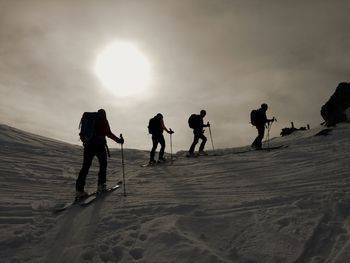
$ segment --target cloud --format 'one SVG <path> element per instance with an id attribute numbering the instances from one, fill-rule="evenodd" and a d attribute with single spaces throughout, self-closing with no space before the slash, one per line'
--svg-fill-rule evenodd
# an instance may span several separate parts
<path id="1" fill-rule="evenodd" d="M 1 100 L 1 119 L 16 126 L 37 131 L 61 139 L 72 142 L 77 142 L 76 124 L 83 112 L 104 108 L 108 109 L 111 126 L 124 132 L 130 147 L 145 149 L 149 147 L 149 140 L 146 129 L 148 119 L 158 112 L 163 112 L 170 127 L 176 131 L 176 149 L 187 149 L 193 136 L 187 126 L 187 117 L 205 107 L 208 112 L 207 119 L 214 124 L 213 128 L 218 148 L 249 143 L 256 133 L 249 125 L 249 111 L 266 101 L 270 106 L 269 113 L 280 119 L 272 134 L 278 135 L 281 128 L 293 121 L 302 125 L 307 122 L 316 125 L 320 122 L 319 108 L 329 97 L 339 82 L 346 81 L 349 74 L 350 33 L 347 28 L 349 2 L 345 1 L 318 1 L 317 5 L 311 2 L 299 1 L 289 2 L 273 1 L 211 1 L 207 0 L 179 1 L 99 1 L 50 1 L 30 0 L 26 1 L 6 1 L 1 3 L 0 30 L 0 88 Z M 149 93 L 145 97 L 121 99 L 108 93 L 93 73 L 93 69 L 98 53 L 111 42 L 117 39 L 135 41 L 152 63 L 153 79 Z"/>

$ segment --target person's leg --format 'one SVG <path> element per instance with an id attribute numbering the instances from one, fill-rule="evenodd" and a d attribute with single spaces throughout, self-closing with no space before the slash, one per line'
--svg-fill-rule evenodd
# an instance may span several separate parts
<path id="1" fill-rule="evenodd" d="M 159 154 L 159 160 L 163 159 L 164 158 L 165 144 L 165 140 L 163 134 L 161 134 L 161 136 L 159 138 L 159 142 L 161 146 L 161 148 Z"/>
<path id="2" fill-rule="evenodd" d="M 206 135 L 205 137 L 203 133 L 198 137 L 202 140 L 202 141 L 200 145 L 199 151 L 202 152 L 204 149 L 205 145 L 207 141 Z"/>
<path id="3" fill-rule="evenodd" d="M 257 147 L 259 136 L 259 134 L 254 140 L 252 144 L 250 145 L 253 147 Z"/>
<path id="4" fill-rule="evenodd" d="M 194 132 L 194 139 L 192 144 L 189 150 L 189 153 L 192 154 L 194 153 L 195 146 L 196 146 L 199 140 L 199 138 L 198 134 Z"/>
<path id="5" fill-rule="evenodd" d="M 257 126 L 258 134 L 258 135 L 253 143 L 253 147 L 254 146 L 257 148 L 261 148 L 262 146 L 262 141 L 264 137 L 265 130 L 265 126 L 263 125 L 259 126 Z"/>
<path id="6" fill-rule="evenodd" d="M 80 169 L 79 175 L 76 181 L 76 190 L 79 191 L 83 192 L 84 190 L 85 185 L 86 177 L 89 171 L 93 158 L 95 154 L 94 148 L 90 145 L 86 145 L 84 148 L 84 152 L 83 163 L 81 170 Z"/>
<path id="7" fill-rule="evenodd" d="M 102 185 L 106 184 L 107 165 L 107 154 L 105 146 L 97 146 L 97 153 L 96 153 L 99 163 L 98 183 L 98 185 Z"/>
<path id="8" fill-rule="evenodd" d="M 153 144 L 150 154 L 150 162 L 155 162 L 155 152 L 158 145 L 158 139 L 156 135 L 152 135 L 152 144 Z"/>

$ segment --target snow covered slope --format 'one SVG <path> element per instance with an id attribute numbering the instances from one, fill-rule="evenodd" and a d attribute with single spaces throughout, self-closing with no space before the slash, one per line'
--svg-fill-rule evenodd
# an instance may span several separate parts
<path id="1" fill-rule="evenodd" d="M 350 254 L 350 124 L 341 124 L 329 132 L 329 136 L 313 136 L 323 128 L 295 133 L 289 136 L 271 140 L 270 146 L 284 144 L 290 147 L 267 151 L 245 151 L 248 147 L 220 149 L 210 156 L 195 158 L 186 158 L 183 151 L 178 153 L 178 159 L 171 164 L 143 168 L 139 165 L 148 161 L 148 152 L 135 150 L 125 150 L 125 162 L 127 197 L 123 196 L 121 189 L 105 196 L 86 207 L 77 206 L 60 213 L 53 213 L 55 208 L 71 200 L 74 195 L 75 179 L 82 161 L 82 148 L 59 142 L 0 125 L 0 262 L 215 262 L 265 263 L 278 262 L 349 262 Z M 112 184 L 122 179 L 120 150 L 113 150 L 108 169 L 108 183 Z M 88 177 L 86 190 L 94 190 L 97 182 L 97 161 L 95 161 Z"/>

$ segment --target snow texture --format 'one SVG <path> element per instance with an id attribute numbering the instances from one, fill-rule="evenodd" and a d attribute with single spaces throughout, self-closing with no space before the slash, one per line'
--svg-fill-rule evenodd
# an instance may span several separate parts
<path id="1" fill-rule="evenodd" d="M 82 162 L 82 148 L 24 132 L 4 125 L 0 125 L 0 232 L 0 258 L 3 263 L 30 262 L 199 262 L 237 262 L 242 263 L 303 262 L 349 262 L 350 254 L 350 139 L 350 125 L 344 122 L 326 133 L 319 133 L 323 128 L 296 132 L 289 136 L 271 139 L 270 146 L 284 144 L 290 147 L 267 151 L 246 151 L 249 147 L 220 149 L 198 158 L 185 158 L 185 152 L 178 152 L 176 161 L 171 164 L 143 168 L 139 165 L 148 161 L 149 152 L 129 149 L 125 151 L 126 198 L 121 189 L 102 197 L 86 207 L 76 206 L 57 214 L 52 211 L 73 199 L 75 180 Z M 108 169 L 108 184 L 112 185 L 122 179 L 121 152 L 117 149 L 111 150 Z M 86 190 L 94 191 L 97 183 L 98 163 L 95 159 L 86 183 Z"/>

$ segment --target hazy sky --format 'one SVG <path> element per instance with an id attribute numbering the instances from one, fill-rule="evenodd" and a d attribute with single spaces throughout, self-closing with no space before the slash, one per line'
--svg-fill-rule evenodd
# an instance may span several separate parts
<path id="1" fill-rule="evenodd" d="M 85 0 L 0 0 L 0 122 L 46 136 L 79 145 L 78 125 L 83 112 L 105 108 L 113 132 L 117 134 L 123 133 L 128 148 L 149 149 L 151 144 L 147 130 L 148 120 L 159 112 L 163 113 L 166 125 L 175 131 L 173 138 L 174 150 L 188 149 L 192 139 L 192 132 L 188 127 L 187 120 L 190 114 L 207 109 L 206 121 L 211 121 L 215 148 L 222 148 L 250 144 L 256 135 L 256 129 L 249 124 L 249 112 L 264 102 L 269 104 L 268 116 L 275 116 L 278 121 L 272 128 L 272 136 L 278 136 L 282 127 L 289 127 L 292 120 L 297 127 L 309 125 L 313 127 L 321 123 L 320 108 L 334 91 L 339 82 L 349 81 L 350 61 L 349 1 L 327 0 L 316 1 L 246 0 L 125 0 L 121 1 Z M 98 55 L 109 45 L 117 41 L 133 43 L 148 60 L 151 66 L 150 81 L 147 91 L 130 97 L 119 97 L 106 89 L 94 71 Z M 207 149 L 212 148 L 209 139 Z"/>

